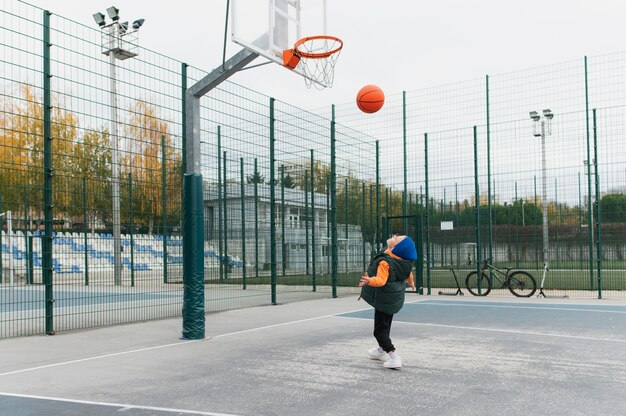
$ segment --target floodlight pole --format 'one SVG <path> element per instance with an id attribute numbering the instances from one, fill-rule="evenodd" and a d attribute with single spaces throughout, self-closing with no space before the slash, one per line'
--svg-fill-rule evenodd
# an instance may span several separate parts
<path id="1" fill-rule="evenodd" d="M 102 54 L 109 56 L 110 70 L 110 106 L 111 110 L 109 135 L 110 139 L 112 172 L 111 176 L 112 194 L 112 210 L 114 257 L 114 284 L 118 286 L 122 285 L 121 242 L 120 197 L 120 189 L 119 176 L 120 172 L 119 151 L 118 116 L 116 70 L 116 59 L 124 60 L 138 55 L 135 51 L 137 39 L 135 34 L 143 24 L 144 19 L 138 19 L 133 24 L 131 31 L 128 27 L 128 23 L 120 23 L 118 9 L 114 7 L 110 7 L 107 12 L 113 21 L 107 25 L 103 13 L 94 13 L 94 19 L 103 32 L 102 39 Z M 123 38 L 130 35 L 129 40 Z"/>
<path id="2" fill-rule="evenodd" d="M 112 159 L 112 202 L 114 257 L 114 284 L 119 287 L 122 281 L 121 276 L 121 237 L 120 214 L 120 200 L 119 177 L 120 166 L 119 165 L 119 147 L 118 124 L 118 115 L 116 85 L 116 59 L 114 51 L 109 51 L 110 67 L 110 97 L 111 107 L 110 136 Z M 111 39 L 114 35 L 114 24 L 109 27 Z"/>
<path id="3" fill-rule="evenodd" d="M 547 191 L 547 177 L 546 173 L 547 169 L 545 145 L 545 140 L 546 134 L 551 134 L 550 125 L 553 114 L 550 110 L 543 110 L 543 117 L 536 112 L 531 112 L 530 115 L 535 124 L 533 133 L 535 137 L 541 137 L 541 159 L 542 181 L 542 214 L 543 250 L 543 257 L 544 267 L 548 267 L 549 245 L 548 222 Z M 536 131 L 537 123 L 540 127 L 539 132 Z"/>

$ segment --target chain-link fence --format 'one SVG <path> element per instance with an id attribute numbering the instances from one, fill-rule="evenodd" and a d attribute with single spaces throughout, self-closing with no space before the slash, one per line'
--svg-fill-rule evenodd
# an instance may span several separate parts
<path id="1" fill-rule="evenodd" d="M 463 288 L 465 276 L 488 258 L 494 266 L 527 270 L 541 283 L 547 263 L 544 287 L 557 296 L 621 297 L 625 286 L 626 152 L 619 142 L 624 135 L 626 92 L 620 81 L 626 68 L 625 55 L 618 53 L 389 96 L 379 114 L 361 114 L 353 103 L 308 112 L 231 82 L 224 82 L 201 99 L 201 146 L 204 222 L 205 309 L 211 311 L 353 292 L 372 254 L 381 249 L 389 233 L 402 232 L 411 235 L 421 249 L 415 271 L 422 294 L 455 286 L 453 267 Z M 130 53 L 106 48 L 101 30 L 76 23 L 21 2 L 3 0 L 0 15 L 1 84 L 0 119 L 0 207 L 2 227 L 0 338 L 181 315 L 183 300 L 182 187 L 185 162 L 185 90 L 207 73 L 135 45 Z"/>

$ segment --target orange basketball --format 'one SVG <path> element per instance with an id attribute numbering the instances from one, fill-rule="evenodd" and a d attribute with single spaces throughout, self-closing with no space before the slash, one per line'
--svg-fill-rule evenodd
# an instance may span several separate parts
<path id="1" fill-rule="evenodd" d="M 374 113 L 380 110 L 384 103 L 385 98 L 384 93 L 381 88 L 375 85 L 367 85 L 360 89 L 357 95 L 356 101 L 358 106 L 360 110 L 366 113 Z"/>

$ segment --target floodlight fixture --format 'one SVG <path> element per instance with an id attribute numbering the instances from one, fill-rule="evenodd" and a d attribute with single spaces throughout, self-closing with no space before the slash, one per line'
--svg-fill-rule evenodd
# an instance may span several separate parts
<path id="1" fill-rule="evenodd" d="M 111 6 L 106 10 L 110 18 L 114 21 L 118 21 L 119 19 L 119 9 L 113 6 Z"/>
<path id="2" fill-rule="evenodd" d="M 540 115 L 535 111 L 531 111 L 529 114 L 531 119 L 536 122 L 540 120 Z"/>
<path id="3" fill-rule="evenodd" d="M 549 120 L 553 118 L 554 116 L 554 115 L 550 109 L 544 109 L 543 112 L 544 117 L 548 119 Z"/>
<path id="4" fill-rule="evenodd" d="M 99 12 L 93 14 L 94 21 L 101 27 L 103 27 L 106 23 L 104 14 L 103 14 Z"/>
<path id="5" fill-rule="evenodd" d="M 144 24 L 145 20 L 146 19 L 141 18 L 134 21 L 132 25 L 133 29 L 137 30 L 138 29 Z"/>
<path id="6" fill-rule="evenodd" d="M 129 22 L 127 21 L 119 24 L 120 28 L 120 33 L 125 33 L 128 29 Z"/>

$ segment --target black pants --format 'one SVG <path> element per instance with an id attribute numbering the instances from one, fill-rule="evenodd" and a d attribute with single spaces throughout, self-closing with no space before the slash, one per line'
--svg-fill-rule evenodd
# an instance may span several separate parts
<path id="1" fill-rule="evenodd" d="M 390 332 L 393 316 L 377 310 L 375 310 L 374 325 L 374 330 L 373 334 L 377 341 L 380 347 L 386 352 L 396 351 L 394 347 L 390 338 Z"/>

